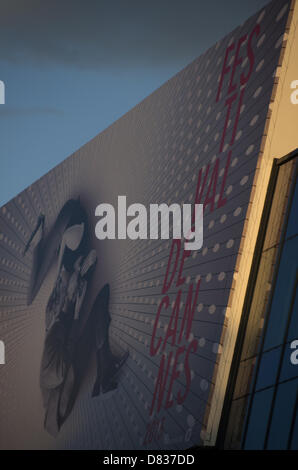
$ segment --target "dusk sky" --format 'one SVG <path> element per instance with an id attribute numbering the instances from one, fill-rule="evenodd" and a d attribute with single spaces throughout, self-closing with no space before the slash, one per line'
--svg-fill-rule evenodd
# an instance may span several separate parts
<path id="1" fill-rule="evenodd" d="M 6 88 L 6 103 L 0 105 L 1 172 L 0 205 L 4 204 L 125 113 L 225 35 L 265 5 L 268 0 L 251 0 L 247 2 L 236 0 L 121 0 L 0 0 L 0 80 L 4 81 Z"/>

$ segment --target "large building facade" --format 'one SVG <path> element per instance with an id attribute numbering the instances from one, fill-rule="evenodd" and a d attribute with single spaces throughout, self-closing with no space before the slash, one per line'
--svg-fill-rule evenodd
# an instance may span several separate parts
<path id="1" fill-rule="evenodd" d="M 297 219 L 298 190 L 297 185 L 298 149 L 283 158 L 274 161 L 256 246 L 243 310 L 236 343 L 219 431 L 217 437 L 218 447 L 237 449 L 297 449 L 298 438 L 297 403 L 297 355 L 294 351 L 297 347 L 297 323 L 298 319 L 297 296 L 297 232 L 298 228 Z"/>
<path id="2" fill-rule="evenodd" d="M 297 396 L 298 367 L 295 363 L 295 342 L 298 338 L 297 285 L 297 146 L 298 107 L 293 96 L 298 75 L 298 1 L 275 0 L 216 44 L 120 119 L 3 207 L 0 214 L 0 286 L 1 290 L 0 339 L 5 347 L 5 364 L 0 365 L 0 448 L 183 449 L 198 445 L 225 448 L 297 449 L 298 445 Z M 96 373 L 96 354 L 91 352 L 86 360 L 83 349 L 78 348 L 75 359 L 83 371 L 67 417 L 54 433 L 49 433 L 71 387 L 62 367 L 59 385 L 49 387 L 51 393 L 57 391 L 55 404 L 41 394 L 40 380 L 45 380 L 41 368 L 50 329 L 47 315 L 49 302 L 57 283 L 57 252 L 40 279 L 34 297 L 28 302 L 35 250 L 24 250 L 38 220 L 43 220 L 45 236 L 49 239 L 66 201 L 78 199 L 88 217 L 90 245 L 97 255 L 97 264 L 83 301 L 82 325 L 89 319 L 98 291 L 108 282 L 110 286 L 109 313 L 111 318 L 109 340 L 114 354 L 130 353 L 118 374 L 116 387 L 92 398 L 92 387 Z M 129 203 L 204 204 L 204 242 L 200 251 L 185 251 L 180 240 L 99 240 L 95 238 L 96 208 L 101 201 L 117 206 L 118 195 L 126 195 Z M 65 343 L 56 342 L 51 354 L 56 357 L 56 349 Z"/>

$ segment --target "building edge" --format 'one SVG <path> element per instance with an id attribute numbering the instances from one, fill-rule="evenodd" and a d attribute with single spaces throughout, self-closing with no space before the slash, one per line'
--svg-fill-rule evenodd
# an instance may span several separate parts
<path id="1" fill-rule="evenodd" d="M 295 47 L 298 51 L 298 0 L 291 0 L 291 4 L 288 14 L 288 18 L 283 37 L 283 41 L 275 76 L 273 88 L 262 139 L 249 203 L 234 273 L 234 278 L 230 293 L 225 319 L 225 324 L 220 343 L 222 347 L 218 354 L 217 365 L 214 370 L 212 381 L 215 385 L 211 388 L 208 400 L 208 405 L 204 418 L 204 427 L 201 436 L 205 446 L 215 446 L 228 382 L 246 294 L 249 276 L 252 266 L 253 258 L 273 163 L 274 159 L 282 157 L 297 147 L 297 141 L 294 115 L 298 112 L 290 100 L 291 89 L 290 84 L 293 80 L 298 78 L 298 62 L 295 58 Z"/>

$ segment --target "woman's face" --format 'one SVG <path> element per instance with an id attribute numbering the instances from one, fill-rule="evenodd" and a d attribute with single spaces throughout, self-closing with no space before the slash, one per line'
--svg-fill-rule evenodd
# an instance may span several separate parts
<path id="1" fill-rule="evenodd" d="M 65 244 L 70 250 L 75 251 L 79 246 L 83 237 L 84 231 L 84 223 L 72 226 L 68 228 L 67 229 L 64 234 L 64 238 Z"/>

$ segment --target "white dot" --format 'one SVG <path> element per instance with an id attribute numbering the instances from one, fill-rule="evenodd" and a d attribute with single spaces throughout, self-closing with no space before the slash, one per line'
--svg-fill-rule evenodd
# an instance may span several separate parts
<path id="1" fill-rule="evenodd" d="M 257 47 L 260 47 L 263 43 L 265 39 L 265 32 L 258 41 L 257 43 Z"/>
<path id="2" fill-rule="evenodd" d="M 204 379 L 202 379 L 200 383 L 200 388 L 204 391 L 206 391 L 208 388 L 208 382 Z"/>
<path id="3" fill-rule="evenodd" d="M 221 272 L 218 276 L 218 280 L 220 281 L 224 280 L 226 276 L 225 272 Z"/>
<path id="4" fill-rule="evenodd" d="M 254 146 L 252 143 L 247 149 L 246 151 L 246 155 L 250 155 L 252 152 L 254 148 Z"/>
<path id="5" fill-rule="evenodd" d="M 242 130 L 239 130 L 237 133 L 235 140 L 238 141 L 240 138 L 242 134 Z"/>
<path id="6" fill-rule="evenodd" d="M 193 416 L 192 415 L 188 415 L 187 419 L 187 423 L 189 427 L 193 427 L 195 424 L 195 420 Z"/>
<path id="7" fill-rule="evenodd" d="M 199 311 L 197 312 L 201 312 L 202 311 L 204 306 L 203 307 L 203 303 L 200 303 L 198 306 L 197 310 Z"/>
<path id="8" fill-rule="evenodd" d="M 277 16 L 276 18 L 276 22 L 281 21 L 279 20 L 283 17 L 287 10 L 288 4 L 286 4 L 281 10 Z"/>
<path id="9" fill-rule="evenodd" d="M 206 282 L 210 282 L 212 278 L 212 274 L 210 273 L 208 273 L 206 277 Z"/>
<path id="10" fill-rule="evenodd" d="M 265 10 L 263 10 L 259 16 L 257 20 L 257 23 L 260 23 L 262 20 L 265 14 Z"/>
<path id="11" fill-rule="evenodd" d="M 220 219 L 220 223 L 224 223 L 226 221 L 227 217 L 227 215 L 225 214 L 223 214 Z"/>
<path id="12" fill-rule="evenodd" d="M 188 340 L 190 342 L 192 342 L 194 338 L 194 334 L 192 333 L 190 333 Z"/>
<path id="13" fill-rule="evenodd" d="M 203 337 L 199 339 L 198 343 L 201 348 L 205 346 L 206 342 L 205 337 L 204 339 Z"/>
<path id="14" fill-rule="evenodd" d="M 208 310 L 210 314 L 214 314 L 216 310 L 216 307 L 213 303 L 209 308 Z"/>
<path id="15" fill-rule="evenodd" d="M 282 45 L 283 39 L 283 34 L 278 40 L 275 45 L 275 47 L 276 49 L 280 47 Z"/>
<path id="16" fill-rule="evenodd" d="M 235 240 L 231 239 L 227 242 L 226 247 L 229 248 L 233 247 L 234 243 L 234 241 Z"/>
<path id="17" fill-rule="evenodd" d="M 211 220 L 208 226 L 209 229 L 213 228 L 214 224 L 214 220 Z"/>
<path id="18" fill-rule="evenodd" d="M 242 62 L 241 67 L 244 68 L 248 61 L 248 60 L 247 56 Z"/>
<path id="19" fill-rule="evenodd" d="M 203 249 L 202 256 L 205 256 L 206 255 L 208 251 L 208 247 L 206 247 Z"/>
<path id="20" fill-rule="evenodd" d="M 227 188 L 226 193 L 227 195 L 231 193 L 233 188 L 233 186 L 231 185 Z"/>
<path id="21" fill-rule="evenodd" d="M 253 96 L 255 98 L 257 98 L 260 94 L 262 90 L 262 89 L 261 85 L 255 92 Z"/>
<path id="22" fill-rule="evenodd" d="M 242 209 L 243 208 L 239 207 L 234 211 L 233 215 L 236 216 L 240 215 L 242 211 Z"/>
<path id="23" fill-rule="evenodd" d="M 255 125 L 258 120 L 259 116 L 257 115 L 255 115 L 252 119 L 250 123 L 250 127 L 251 126 Z"/>
<path id="24" fill-rule="evenodd" d="M 240 184 L 242 186 L 246 184 L 249 178 L 247 174 L 246 176 L 245 176 L 241 179 Z"/>
<path id="25" fill-rule="evenodd" d="M 264 64 L 264 59 L 262 59 L 259 63 L 257 67 L 256 68 L 257 73 L 259 71 L 260 71 Z"/>
<path id="26" fill-rule="evenodd" d="M 219 243 L 216 243 L 213 248 L 213 252 L 217 252 L 218 251 L 220 247 Z"/>

